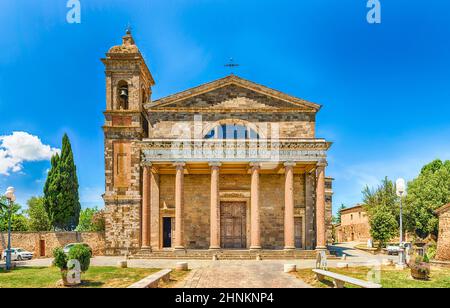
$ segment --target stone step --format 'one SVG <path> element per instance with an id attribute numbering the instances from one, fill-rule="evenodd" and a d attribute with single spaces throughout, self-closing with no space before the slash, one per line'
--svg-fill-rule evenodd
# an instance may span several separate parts
<path id="1" fill-rule="evenodd" d="M 262 259 L 271 260 L 294 259 L 316 259 L 316 251 L 310 250 L 298 250 L 294 251 L 272 250 L 252 251 L 244 250 L 222 250 L 218 251 L 200 250 L 188 250 L 186 251 L 177 252 L 171 251 L 158 251 L 154 252 L 144 251 L 140 251 L 129 257 L 132 259 L 182 259 L 205 260 L 212 260 L 213 256 L 217 256 L 218 260 L 256 260 L 259 255 Z M 328 255 L 330 259 L 338 259 L 334 256 Z"/>

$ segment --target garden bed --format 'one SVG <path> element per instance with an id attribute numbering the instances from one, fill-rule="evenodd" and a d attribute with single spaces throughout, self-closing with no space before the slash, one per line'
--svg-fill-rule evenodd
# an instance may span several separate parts
<path id="1" fill-rule="evenodd" d="M 431 272 L 431 279 L 428 281 L 422 281 L 411 279 L 411 272 L 409 268 L 402 271 L 395 270 L 395 267 L 382 267 L 381 278 L 381 285 L 385 288 L 450 288 L 450 269 L 436 267 L 432 267 Z M 321 288 L 326 288 L 333 287 L 333 284 L 331 280 L 326 280 L 323 282 L 319 282 L 311 269 L 303 269 L 295 273 L 297 277 L 314 287 Z M 340 269 L 330 269 L 330 271 L 356 278 L 358 279 L 365 280 L 370 269 L 366 267 L 354 267 L 356 268 Z M 355 287 L 348 285 L 345 286 L 349 288 L 355 288 Z"/>
<path id="2" fill-rule="evenodd" d="M 88 271 L 82 275 L 82 284 L 78 287 L 83 288 L 124 288 L 160 270 L 158 269 L 150 269 L 130 268 L 122 269 L 114 267 L 90 267 Z M 0 288 L 55 288 L 60 287 L 57 282 L 61 280 L 61 273 L 59 269 L 55 267 L 22 267 L 10 272 L 6 272 L 0 269 Z"/>

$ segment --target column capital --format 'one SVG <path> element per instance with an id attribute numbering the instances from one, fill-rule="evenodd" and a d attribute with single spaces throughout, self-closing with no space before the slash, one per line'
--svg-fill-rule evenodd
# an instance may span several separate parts
<path id="1" fill-rule="evenodd" d="M 284 165 L 284 167 L 295 167 L 297 164 L 298 163 L 292 162 L 285 162 Z"/>
<path id="2" fill-rule="evenodd" d="M 222 163 L 220 162 L 209 162 L 209 166 L 212 168 L 220 168 L 222 165 Z"/>
<path id="3" fill-rule="evenodd" d="M 258 162 L 252 162 L 248 165 L 253 169 L 260 169 L 262 165 L 262 163 Z"/>
<path id="4" fill-rule="evenodd" d="M 175 162 L 174 164 L 173 162 L 173 167 L 174 165 L 177 169 L 182 168 L 183 168 L 183 170 L 186 165 L 186 163 L 184 162 Z"/>
<path id="5" fill-rule="evenodd" d="M 324 168 L 328 166 L 328 164 L 326 160 L 327 159 L 322 159 L 317 162 L 317 167 L 319 167 Z"/>
<path id="6" fill-rule="evenodd" d="M 140 165 L 142 165 L 140 166 L 144 168 L 147 167 L 151 167 L 153 166 L 152 162 L 142 161 Z"/>

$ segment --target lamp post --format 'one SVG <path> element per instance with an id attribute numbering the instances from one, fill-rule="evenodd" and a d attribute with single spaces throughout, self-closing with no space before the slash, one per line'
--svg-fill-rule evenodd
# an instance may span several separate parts
<path id="1" fill-rule="evenodd" d="M 399 178 L 396 182 L 396 193 L 397 195 L 400 199 L 400 227 L 399 225 L 400 231 L 400 243 L 399 256 L 399 260 L 397 266 L 401 268 L 405 268 L 405 262 L 403 239 L 403 229 L 402 204 L 402 200 L 405 195 L 406 197 L 406 187 L 405 180 L 401 178 Z"/>
<path id="2" fill-rule="evenodd" d="M 15 190 L 13 187 L 9 187 L 6 192 L 5 195 L 8 201 L 8 241 L 6 257 L 6 269 L 8 272 L 11 268 L 11 219 L 12 205 L 14 201 L 15 203 L 16 198 L 14 192 L 15 194 Z"/>

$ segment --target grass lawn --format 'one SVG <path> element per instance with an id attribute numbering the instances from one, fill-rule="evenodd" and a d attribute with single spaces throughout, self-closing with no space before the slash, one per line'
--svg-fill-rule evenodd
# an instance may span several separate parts
<path id="1" fill-rule="evenodd" d="M 409 269 L 402 271 L 398 271 L 393 267 L 382 267 L 381 278 L 381 283 L 384 288 L 450 288 L 450 269 L 446 269 L 437 267 L 432 267 L 431 274 L 431 279 L 428 281 L 418 281 L 411 278 Z M 311 269 L 303 269 L 296 273 L 297 277 L 314 287 L 321 288 L 328 288 L 333 286 L 332 280 L 327 280 L 323 282 L 318 281 Z M 356 278 L 358 279 L 365 280 L 370 269 L 366 267 L 355 267 L 357 268 L 339 269 L 329 269 L 330 271 Z M 354 287 L 346 283 L 346 287 L 352 288 Z"/>
<path id="2" fill-rule="evenodd" d="M 124 288 L 160 270 L 158 269 L 148 269 L 132 268 L 122 269 L 114 267 L 91 267 L 88 271 L 82 275 L 82 288 Z M 0 269 L 0 288 L 53 288 L 58 287 L 58 281 L 62 278 L 59 269 L 52 267 L 34 267 L 32 268 L 18 268 L 8 273 Z M 173 271 L 171 274 L 171 281 L 167 284 L 162 284 L 161 287 L 170 287 L 185 277 L 186 272 L 179 272 Z"/>

